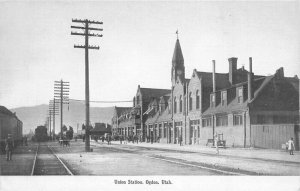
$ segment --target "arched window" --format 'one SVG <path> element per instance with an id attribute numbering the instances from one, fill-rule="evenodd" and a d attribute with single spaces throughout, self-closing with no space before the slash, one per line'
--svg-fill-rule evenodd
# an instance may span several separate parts
<path id="1" fill-rule="evenodd" d="M 196 109 L 199 109 L 200 107 L 200 101 L 199 90 L 197 90 L 196 93 Z"/>
<path id="2" fill-rule="evenodd" d="M 179 105 L 179 112 L 182 112 L 182 96 L 180 96 Z"/>
<path id="3" fill-rule="evenodd" d="M 177 108 L 176 97 L 174 99 L 174 113 L 178 112 L 177 111 Z"/>
<path id="4" fill-rule="evenodd" d="M 192 104 L 193 106 L 192 97 L 192 92 L 190 92 L 189 95 L 189 110 L 192 110 Z"/>

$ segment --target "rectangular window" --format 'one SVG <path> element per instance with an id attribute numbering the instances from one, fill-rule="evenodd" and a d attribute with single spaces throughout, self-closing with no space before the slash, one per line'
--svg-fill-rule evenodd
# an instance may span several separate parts
<path id="1" fill-rule="evenodd" d="M 243 119 L 242 115 L 234 115 L 233 122 L 233 124 L 237 126 L 238 125 L 242 125 L 243 123 L 242 119 Z"/>
<path id="2" fill-rule="evenodd" d="M 162 137 L 162 124 L 159 124 L 159 135 L 157 136 Z"/>
<path id="3" fill-rule="evenodd" d="M 210 96 L 210 105 L 211 107 L 215 107 L 215 96 L 216 95 L 212 94 Z"/>
<path id="4" fill-rule="evenodd" d="M 196 98 L 196 109 L 199 109 L 200 107 L 200 96 L 199 96 L 197 91 Z"/>
<path id="5" fill-rule="evenodd" d="M 226 115 L 222 116 L 217 116 L 216 119 L 216 126 L 228 126 L 228 116 Z"/>
<path id="6" fill-rule="evenodd" d="M 182 125 L 182 121 L 178 122 L 175 122 L 175 127 L 183 126 Z"/>
<path id="7" fill-rule="evenodd" d="M 238 103 L 242 103 L 243 101 L 243 89 L 242 88 L 238 88 Z"/>
<path id="8" fill-rule="evenodd" d="M 167 136 L 167 122 L 165 122 L 164 125 L 164 138 L 168 137 Z"/>
<path id="9" fill-rule="evenodd" d="M 223 92 L 222 93 L 222 106 L 226 105 L 227 103 L 227 92 L 225 91 Z"/>
<path id="10" fill-rule="evenodd" d="M 211 126 L 211 118 L 206 118 L 202 119 L 202 127 L 207 127 Z"/>

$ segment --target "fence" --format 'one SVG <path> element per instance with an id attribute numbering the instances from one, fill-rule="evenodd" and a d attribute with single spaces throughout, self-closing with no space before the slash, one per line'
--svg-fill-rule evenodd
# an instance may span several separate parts
<path id="1" fill-rule="evenodd" d="M 300 138 L 299 125 L 291 124 L 274 124 L 272 125 L 251 125 L 251 145 L 254 147 L 262 148 L 277 149 L 282 149 L 282 144 L 284 144 L 292 137 L 294 138 L 294 142 L 295 144 L 296 150 L 299 150 L 299 140 Z"/>

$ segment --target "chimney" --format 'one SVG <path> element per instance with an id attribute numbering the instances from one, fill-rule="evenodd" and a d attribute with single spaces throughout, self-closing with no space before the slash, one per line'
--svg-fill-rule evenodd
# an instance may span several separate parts
<path id="1" fill-rule="evenodd" d="M 276 72 L 275 76 L 276 76 L 277 79 L 283 79 L 284 77 L 284 71 L 283 67 L 280 67 Z"/>
<path id="2" fill-rule="evenodd" d="M 212 76 L 213 88 L 213 92 L 217 91 L 216 90 L 216 85 L 215 70 L 215 60 L 212 60 L 212 68 L 213 72 L 212 70 Z"/>
<path id="3" fill-rule="evenodd" d="M 235 84 L 236 82 L 236 77 L 235 73 L 237 70 L 237 60 L 238 58 L 233 57 L 228 59 L 229 63 L 229 80 L 231 84 Z"/>
<path id="4" fill-rule="evenodd" d="M 249 65 L 248 80 L 248 102 L 250 102 L 252 100 L 254 96 L 252 86 L 253 81 L 252 66 L 252 57 L 249 57 Z"/>

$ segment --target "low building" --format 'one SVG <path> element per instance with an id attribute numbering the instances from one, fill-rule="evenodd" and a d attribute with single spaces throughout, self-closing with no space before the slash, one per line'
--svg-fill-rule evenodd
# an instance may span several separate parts
<path id="1" fill-rule="evenodd" d="M 18 143 L 22 143 L 23 133 L 23 124 L 21 120 L 20 121 L 16 114 L 17 113 L 13 113 L 5 107 L 4 106 L 0 106 L 0 129 L 1 143 L 1 147 L 3 147 L 3 145 L 8 136 L 8 134 L 11 134 L 17 146 Z"/>

